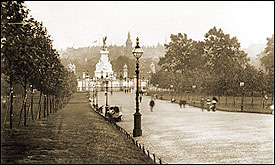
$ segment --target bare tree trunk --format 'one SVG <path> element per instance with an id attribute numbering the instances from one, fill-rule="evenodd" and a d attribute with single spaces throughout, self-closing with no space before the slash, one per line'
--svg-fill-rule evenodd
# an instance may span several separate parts
<path id="1" fill-rule="evenodd" d="M 12 129 L 12 127 L 13 119 L 12 121 L 13 115 L 13 84 L 12 75 L 10 75 L 10 129 Z"/>
<path id="2" fill-rule="evenodd" d="M 50 104 L 50 115 L 52 112 L 52 96 L 51 94 L 49 98 Z"/>
<path id="3" fill-rule="evenodd" d="M 31 86 L 31 105 L 30 103 L 31 108 L 30 106 L 31 110 L 32 119 L 34 122 L 33 109 L 33 86 Z"/>
<path id="4" fill-rule="evenodd" d="M 233 95 L 233 106 L 235 109 L 235 95 Z"/>
<path id="5" fill-rule="evenodd" d="M 26 106 L 26 97 L 24 96 L 23 98 L 22 107 L 20 111 L 20 116 L 18 126 L 20 125 L 22 116 L 22 111 L 24 111 L 24 126 L 25 124 L 25 119 L 26 113 L 25 115 L 26 111 L 24 110 Z M 25 91 L 24 92 L 25 94 Z"/>
<path id="6" fill-rule="evenodd" d="M 53 111 L 55 114 L 56 110 L 55 111 L 56 108 L 56 98 L 57 97 L 53 96 Z"/>
<path id="7" fill-rule="evenodd" d="M 265 104 L 264 106 L 265 102 L 264 104 L 265 101 L 264 98 L 265 100 L 264 95 L 264 91 L 262 89 L 262 108 L 264 109 Z"/>
<path id="8" fill-rule="evenodd" d="M 44 109 L 44 117 L 46 117 L 46 98 L 44 93 L 44 107 L 43 105 Z"/>
<path id="9" fill-rule="evenodd" d="M 254 99 L 254 91 L 252 89 L 252 96 L 251 105 L 253 109 Z"/>
<path id="10" fill-rule="evenodd" d="M 48 101 L 48 93 L 46 96 L 46 106 L 47 112 L 47 116 L 49 116 Z"/>
<path id="11" fill-rule="evenodd" d="M 42 92 L 40 92 L 40 96 L 38 106 L 39 106 L 37 115 L 37 119 L 40 119 L 41 117 L 41 106 L 42 96 Z"/>
<path id="12" fill-rule="evenodd" d="M 57 97 L 56 98 L 55 105 L 55 109 L 57 113 L 59 106 L 58 108 L 59 102 L 59 101 Z"/>
<path id="13" fill-rule="evenodd" d="M 27 95 L 27 83 L 25 78 L 24 87 L 24 126 L 26 126 L 27 120 L 27 113 L 26 109 Z"/>

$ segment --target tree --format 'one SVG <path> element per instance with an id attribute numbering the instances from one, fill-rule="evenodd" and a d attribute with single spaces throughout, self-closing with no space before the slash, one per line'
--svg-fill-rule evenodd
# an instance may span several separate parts
<path id="1" fill-rule="evenodd" d="M 179 33 L 176 35 L 171 34 L 171 41 L 169 44 L 165 44 L 166 51 L 165 56 L 160 58 L 159 64 L 162 68 L 162 69 L 176 73 L 182 73 L 186 72 L 191 68 L 193 68 L 192 61 L 195 58 L 192 58 L 193 53 L 192 52 L 193 48 L 192 47 L 192 43 L 193 43 L 192 39 L 188 39 L 186 34 L 182 35 L 183 34 Z"/>
<path id="2" fill-rule="evenodd" d="M 265 69 L 268 74 L 270 71 L 272 75 L 272 70 L 274 75 L 274 33 L 271 38 L 267 38 L 267 43 L 266 47 L 264 51 L 264 55 L 260 58 L 261 64 Z"/>
<path id="3" fill-rule="evenodd" d="M 274 90 L 274 33 L 271 38 L 267 38 L 267 44 L 265 49 L 263 53 L 263 56 L 260 58 L 261 64 L 264 67 L 265 71 L 267 87 L 267 91 L 272 94 L 272 100 L 273 102 Z"/>
<path id="4" fill-rule="evenodd" d="M 135 74 L 135 60 L 125 56 L 119 56 L 118 58 L 112 61 L 111 62 L 113 69 L 116 73 L 119 74 L 123 73 L 123 67 L 126 63 L 128 71 L 128 75 L 129 77 L 133 77 Z M 118 78 L 119 75 L 118 75 L 117 75 Z"/>
<path id="5" fill-rule="evenodd" d="M 240 45 L 236 37 L 230 38 L 229 34 L 225 34 L 221 29 L 218 30 L 214 27 L 208 31 L 205 35 L 205 39 L 204 56 L 206 60 L 207 58 L 206 66 L 214 80 L 215 87 L 212 92 L 215 94 L 220 95 L 224 94 L 228 89 L 237 87 L 239 82 L 245 80 L 242 80 L 243 70 L 248 64 L 248 60 L 246 52 L 240 50 Z"/>
<path id="6" fill-rule="evenodd" d="M 1 69 L 3 73 L 7 76 L 7 80 L 10 84 L 10 128 L 12 128 L 13 104 L 13 90 L 14 82 L 18 80 L 17 76 L 20 71 L 18 71 L 18 64 L 21 54 L 23 50 L 22 45 L 25 40 L 22 40 L 23 36 L 23 31 L 22 27 L 25 20 L 27 18 L 28 12 L 23 2 L 11 1 L 1 2 Z"/>
<path id="7" fill-rule="evenodd" d="M 64 68 L 60 61 L 59 56 L 56 50 L 52 48 L 52 41 L 47 33 L 47 29 L 40 23 L 31 18 L 28 17 L 28 11 L 22 2 L 9 1 L 1 3 L 1 49 L 2 47 L 1 56 L 1 66 L 4 76 L 1 75 L 1 79 L 4 78 L 10 83 L 11 92 L 10 96 L 11 100 L 10 117 L 10 128 L 12 128 L 12 113 L 13 91 L 14 83 L 20 83 L 24 89 L 22 109 L 20 113 L 20 120 L 21 118 L 21 113 L 24 109 L 24 125 L 26 125 L 26 111 L 27 89 L 29 84 L 40 91 L 40 108 L 41 110 L 41 98 L 42 94 L 46 94 L 46 105 L 44 100 L 44 106 L 47 107 L 47 116 L 48 114 L 48 98 L 55 94 L 59 98 L 69 97 L 75 90 L 76 86 L 76 81 L 75 77 L 68 77 L 69 73 Z M 46 109 L 44 108 L 44 117 Z M 59 90 L 56 94 L 55 90 Z M 39 118 L 40 116 L 40 110 L 39 111 Z"/>
<path id="8" fill-rule="evenodd" d="M 179 91 L 186 91 L 190 90 L 192 85 L 201 86 L 203 80 L 201 76 L 204 71 L 204 66 L 205 60 L 203 56 L 202 57 L 203 51 L 203 47 L 204 43 L 199 41 L 193 41 L 192 39 L 188 39 L 186 34 L 182 35 L 180 32 L 176 35 L 171 34 L 171 41 L 169 44 L 165 44 L 166 51 L 165 56 L 160 58 L 159 64 L 162 70 L 166 70 L 169 74 L 173 74 L 171 78 L 175 87 Z M 174 81 L 179 82 L 175 83 Z"/>

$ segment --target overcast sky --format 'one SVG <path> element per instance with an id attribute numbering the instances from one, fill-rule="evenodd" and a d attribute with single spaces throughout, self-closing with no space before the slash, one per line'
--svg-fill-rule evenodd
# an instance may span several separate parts
<path id="1" fill-rule="evenodd" d="M 207 2 L 203 1 L 172 1 L 115 1 L 46 1 L 25 1 L 30 13 L 37 21 L 42 21 L 44 26 L 48 29 L 48 33 L 52 36 L 54 48 L 61 49 L 65 49 L 72 46 L 75 48 L 102 44 L 102 38 L 107 34 L 107 45 L 113 44 L 122 45 L 126 42 L 128 30 L 130 32 L 132 42 L 135 43 L 135 37 L 140 37 L 140 45 L 155 45 L 158 43 L 164 44 L 165 40 L 170 41 L 170 34 L 186 33 L 188 37 L 194 40 L 203 40 L 205 33 L 214 26 L 223 30 L 225 34 L 230 34 L 231 37 L 236 36 L 241 44 L 241 47 L 245 48 L 251 43 L 266 43 L 266 38 L 271 37 L 274 32 L 274 1 L 227 1 L 222 2 L 214 1 Z M 101 42 L 92 43 L 97 40 Z"/>

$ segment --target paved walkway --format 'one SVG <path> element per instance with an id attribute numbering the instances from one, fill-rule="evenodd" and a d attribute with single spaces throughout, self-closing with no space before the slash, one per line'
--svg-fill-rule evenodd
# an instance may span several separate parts
<path id="1" fill-rule="evenodd" d="M 127 163 L 136 164 L 154 163 L 122 133 L 93 111 L 85 100 L 85 94 L 76 93 L 70 102 L 65 108 L 54 114 L 52 114 L 48 117 L 32 123 L 28 126 L 23 126 L 18 129 L 12 129 L 6 128 L 1 135 L 1 163 L 73 163 L 117 164 L 118 163 L 123 164 Z"/>
<path id="2" fill-rule="evenodd" d="M 179 105 L 168 101 L 160 100 L 156 100 L 153 112 L 150 111 L 149 106 L 150 97 L 144 96 L 140 105 L 142 136 L 134 138 L 141 144 L 145 146 L 152 152 L 153 152 L 166 163 L 199 164 L 261 164 L 274 163 L 274 115 L 268 114 L 244 113 L 237 113 L 220 111 L 212 112 L 203 111 L 199 108 L 193 107 L 188 105 L 184 108 L 180 109 Z M 135 93 L 114 92 L 113 95 L 108 94 L 109 104 L 114 105 L 123 106 L 122 110 L 123 116 L 122 121 L 117 123 L 120 127 L 124 128 L 127 132 L 132 134 L 134 125 L 135 101 Z M 99 106 L 105 103 L 104 93 L 102 91 L 99 95 Z"/>

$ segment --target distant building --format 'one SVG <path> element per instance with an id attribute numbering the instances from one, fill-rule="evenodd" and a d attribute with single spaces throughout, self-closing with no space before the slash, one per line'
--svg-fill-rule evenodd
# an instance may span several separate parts
<path id="1" fill-rule="evenodd" d="M 128 71 L 126 63 L 123 68 L 123 79 L 126 79 L 128 76 Z"/>
<path id="2" fill-rule="evenodd" d="M 75 64 L 70 62 L 70 64 L 68 66 L 70 71 L 74 73 L 75 75 L 76 73 L 76 68 Z"/>
<path id="3" fill-rule="evenodd" d="M 123 72 L 122 79 L 116 79 L 116 73 L 115 75 L 112 69 L 112 65 L 109 60 L 108 55 L 109 51 L 107 49 L 106 42 L 106 38 L 105 38 L 103 46 L 101 52 L 100 50 L 101 57 L 99 61 L 96 65 L 96 68 L 94 72 L 94 76 L 92 79 L 88 74 L 88 70 L 87 72 L 83 72 L 82 77 L 77 78 L 78 84 L 77 91 L 81 92 L 97 90 L 98 91 L 106 90 L 108 86 L 108 91 L 115 91 L 126 90 L 126 89 L 132 92 L 136 89 L 136 78 L 132 78 L 128 77 L 128 68 L 126 64 L 123 67 Z M 130 39 L 130 33 L 128 33 L 128 38 L 126 44 L 126 48 L 128 55 L 131 55 L 132 49 L 132 43 Z M 147 89 L 148 80 L 140 79 L 139 83 L 140 89 L 144 91 L 145 90 Z M 70 63 L 68 68 L 76 68 L 72 66 L 75 65 Z"/>
<path id="4" fill-rule="evenodd" d="M 89 77 L 88 70 L 87 72 L 83 72 L 82 75 L 82 77 L 77 78 L 77 83 L 78 81 L 77 86 L 77 91 L 81 92 L 85 91 L 88 91 L 89 89 L 90 87 L 91 89 L 90 82 L 90 75 Z"/>
<path id="5" fill-rule="evenodd" d="M 124 55 L 129 57 L 130 55 L 130 58 L 132 53 L 133 47 L 132 46 L 132 42 L 130 38 L 130 32 L 128 32 L 128 37 L 126 41 L 125 54 Z"/>

